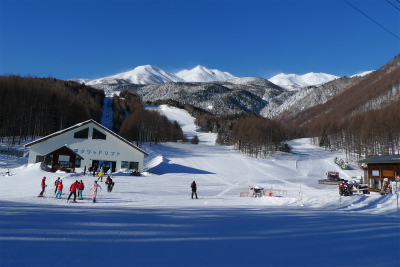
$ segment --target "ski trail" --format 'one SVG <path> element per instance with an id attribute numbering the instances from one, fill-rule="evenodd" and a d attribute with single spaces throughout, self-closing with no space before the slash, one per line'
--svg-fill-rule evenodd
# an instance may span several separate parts
<path id="1" fill-rule="evenodd" d="M 113 119 L 112 100 L 113 96 L 111 94 L 107 94 L 105 98 L 104 99 L 102 114 L 101 123 L 102 125 L 111 130 L 112 130 L 113 126 Z"/>
<path id="2" fill-rule="evenodd" d="M 304 157 L 300 156 L 300 157 L 296 159 L 296 171 L 302 176 L 306 177 L 310 175 L 311 170 L 309 167 L 310 165 L 312 169 L 312 164 L 311 160 L 310 155 L 308 155 Z"/>
<path id="3" fill-rule="evenodd" d="M 242 180 L 232 185 L 214 197 L 220 197 L 222 196 L 231 190 L 238 187 L 240 183 L 247 182 L 247 183 L 251 182 L 251 178 L 255 177 L 254 176 L 254 170 L 247 160 L 245 159 L 245 155 L 237 155 L 235 151 L 231 151 L 230 155 L 241 160 L 242 163 L 245 163 L 242 165 L 245 165 L 248 170 L 248 174 L 246 175 L 245 180 Z"/>

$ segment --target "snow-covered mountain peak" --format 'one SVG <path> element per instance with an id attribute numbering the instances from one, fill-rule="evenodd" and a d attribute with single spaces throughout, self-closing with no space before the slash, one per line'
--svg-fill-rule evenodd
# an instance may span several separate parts
<path id="1" fill-rule="evenodd" d="M 322 73 L 317 73 L 311 72 L 303 75 L 291 74 L 287 74 L 281 73 L 269 79 L 269 81 L 279 86 L 288 90 L 294 90 L 302 87 L 315 85 L 319 85 L 334 80 L 340 77 L 334 75 Z"/>
<path id="2" fill-rule="evenodd" d="M 177 73 L 176 72 L 176 76 L 182 79 L 186 82 L 205 82 L 220 81 L 224 81 L 230 79 L 235 78 L 235 76 L 227 72 L 223 72 L 216 69 L 208 69 L 203 66 L 199 65 L 190 70 L 185 69 Z"/>
<path id="3" fill-rule="evenodd" d="M 183 80 L 171 73 L 169 73 L 157 67 L 150 65 L 142 65 L 144 66 L 139 66 L 134 69 L 133 70 L 118 74 L 99 79 L 93 80 L 87 83 L 87 85 L 106 84 L 121 83 L 144 84 L 153 84 L 171 82 L 183 82 Z"/>

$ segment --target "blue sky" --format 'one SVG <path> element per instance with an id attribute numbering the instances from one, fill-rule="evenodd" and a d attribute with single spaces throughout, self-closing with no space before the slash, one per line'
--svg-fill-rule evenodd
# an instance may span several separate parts
<path id="1" fill-rule="evenodd" d="M 149 64 L 173 73 L 200 65 L 229 72 L 236 76 L 253 76 L 269 78 L 281 72 L 303 74 L 310 72 L 321 72 L 342 76 L 379 68 L 400 53 L 400 40 L 395 37 L 360 13 L 342 0 L 203 0 L 150 0 L 122 1 L 88 0 L 84 1 L 72 0 L 65 1 L 59 0 L 43 1 L 0 0 L 0 75 L 12 74 L 63 79 L 78 78 L 99 78 L 131 70 L 138 66 Z M 397 0 L 388 0 L 399 8 L 395 8 L 384 0 L 347 0 L 400 39 L 400 4 Z"/>

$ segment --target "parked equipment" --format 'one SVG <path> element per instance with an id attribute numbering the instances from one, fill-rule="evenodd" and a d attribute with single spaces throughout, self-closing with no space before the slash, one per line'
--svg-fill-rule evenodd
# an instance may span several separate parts
<path id="1" fill-rule="evenodd" d="M 253 188 L 250 189 L 253 191 L 253 196 L 256 197 L 262 197 L 264 194 L 264 188 L 260 188 L 259 186 L 256 186 Z"/>
<path id="2" fill-rule="evenodd" d="M 348 170 L 350 169 L 347 162 L 344 162 L 344 160 L 337 157 L 335 157 L 334 162 L 344 170 Z"/>
<path id="3" fill-rule="evenodd" d="M 141 175 L 139 171 L 136 170 L 132 170 L 134 171 L 131 171 L 130 175 L 133 176 L 140 176 Z"/>
<path id="4" fill-rule="evenodd" d="M 358 180 L 358 179 L 354 179 L 349 181 L 344 181 L 339 184 L 339 194 L 342 196 L 349 196 L 357 194 L 369 194 L 368 185 L 361 183 L 363 182 Z"/>
<path id="5" fill-rule="evenodd" d="M 343 181 L 345 181 L 345 180 L 340 178 L 339 176 L 339 172 L 328 171 L 326 175 L 327 175 L 326 179 L 319 180 L 318 183 L 321 184 L 328 184 L 335 185 L 339 184 Z"/>

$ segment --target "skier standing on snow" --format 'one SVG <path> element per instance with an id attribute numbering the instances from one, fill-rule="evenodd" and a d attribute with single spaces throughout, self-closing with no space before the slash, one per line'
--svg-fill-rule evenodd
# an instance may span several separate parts
<path id="1" fill-rule="evenodd" d="M 93 177 L 95 177 L 97 166 L 95 166 L 97 165 L 93 166 L 92 171 L 93 169 Z"/>
<path id="2" fill-rule="evenodd" d="M 198 199 L 197 192 L 197 186 L 195 181 L 193 181 L 191 185 L 192 191 L 191 197 L 193 200 L 193 196 L 195 193 L 196 199 Z"/>
<path id="3" fill-rule="evenodd" d="M 76 202 L 76 191 L 78 187 L 78 181 L 76 180 L 72 185 L 71 183 L 70 189 L 70 193 L 67 200 L 69 201 L 70 198 L 73 194 L 74 196 L 74 200 L 72 201 Z"/>
<path id="4" fill-rule="evenodd" d="M 60 177 L 58 177 L 55 181 L 54 183 L 55 187 L 54 194 L 56 194 L 57 190 L 58 183 L 60 182 Z"/>
<path id="5" fill-rule="evenodd" d="M 100 171 L 98 174 L 99 178 L 96 180 L 101 180 L 102 183 L 102 179 L 104 175 L 104 172 Z"/>
<path id="6" fill-rule="evenodd" d="M 107 186 L 107 191 L 110 192 L 111 192 L 113 185 L 114 184 L 111 178 L 110 177 L 109 175 L 106 179 L 105 185 L 106 183 L 108 187 Z"/>
<path id="7" fill-rule="evenodd" d="M 45 186 L 46 188 L 47 186 L 45 183 L 46 178 L 45 176 L 42 180 L 41 185 L 42 190 L 39 195 L 39 197 L 45 197 L 43 195 L 45 190 Z"/>
<path id="8" fill-rule="evenodd" d="M 84 191 L 84 184 L 82 180 L 81 180 L 79 184 L 78 185 L 78 196 L 81 201 L 83 199 L 82 194 L 83 189 Z"/>
<path id="9" fill-rule="evenodd" d="M 93 192 L 93 196 L 92 198 L 93 202 L 96 202 L 97 191 L 99 187 L 101 191 L 102 190 L 101 186 L 97 184 L 97 181 L 95 180 L 93 185 L 91 186 L 90 190 L 94 191 Z"/>
<path id="10" fill-rule="evenodd" d="M 111 167 L 110 167 L 107 172 L 108 176 L 112 177 L 112 171 Z"/>
<path id="11" fill-rule="evenodd" d="M 57 190 L 56 198 L 61 198 L 62 192 L 63 187 L 62 180 L 60 180 L 57 186 L 58 192 Z"/>
<path id="12" fill-rule="evenodd" d="M 86 171 L 86 166 L 84 166 L 84 173 L 83 173 L 85 177 Z"/>

